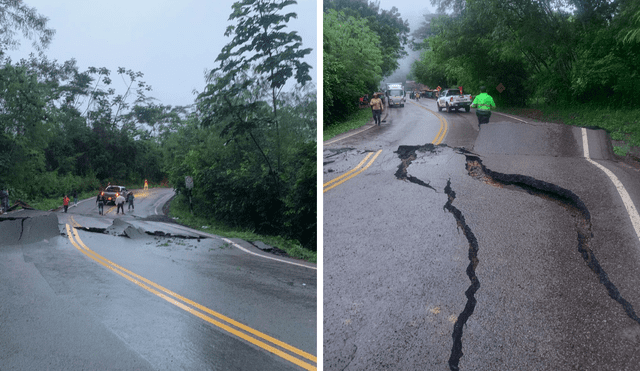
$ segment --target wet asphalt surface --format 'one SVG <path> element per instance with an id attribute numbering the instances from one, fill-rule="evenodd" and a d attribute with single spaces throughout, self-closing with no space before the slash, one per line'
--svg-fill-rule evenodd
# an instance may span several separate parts
<path id="1" fill-rule="evenodd" d="M 368 153 L 383 150 L 367 169 L 324 193 L 323 330 L 324 370 L 640 370 L 640 242 L 615 186 L 603 172 L 585 160 L 580 129 L 553 124 L 523 121 L 494 113 L 489 124 L 479 130 L 474 112 L 440 113 L 447 121 L 448 132 L 441 146 L 431 145 L 440 128 L 435 101 L 425 100 L 389 110 L 386 122 L 341 140 L 324 143 L 324 183 L 336 179 L 357 166 Z M 636 206 L 640 204 L 640 173 L 612 160 L 603 131 L 587 131 L 591 158 L 611 170 L 625 186 Z"/>
<path id="2" fill-rule="evenodd" d="M 60 211 L 52 213 L 25 211 L 10 213 L 0 219 L 3 242 L 0 247 L 0 370 L 274 370 L 296 370 L 315 367 L 317 329 L 316 298 L 316 270 L 270 259 L 258 255 L 274 257 L 244 243 L 243 247 L 254 254 L 248 253 L 220 238 L 184 228 L 156 215 L 172 194 L 171 190 L 160 189 L 147 192 L 137 191 L 135 210 L 124 215 L 115 215 L 115 207 L 105 207 L 105 216 L 99 216 L 93 199 L 81 202 L 66 214 Z M 101 259 L 91 259 L 96 253 Z"/>

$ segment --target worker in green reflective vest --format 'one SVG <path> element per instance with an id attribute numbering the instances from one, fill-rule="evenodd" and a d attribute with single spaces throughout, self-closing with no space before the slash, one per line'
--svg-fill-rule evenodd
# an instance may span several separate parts
<path id="1" fill-rule="evenodd" d="M 491 107 L 495 108 L 496 106 L 493 99 L 490 95 L 486 93 L 486 88 L 483 86 L 480 87 L 481 94 L 475 97 L 471 105 L 472 108 L 476 108 L 476 114 L 478 118 L 478 123 L 479 129 L 481 124 L 488 124 L 491 114 Z"/>

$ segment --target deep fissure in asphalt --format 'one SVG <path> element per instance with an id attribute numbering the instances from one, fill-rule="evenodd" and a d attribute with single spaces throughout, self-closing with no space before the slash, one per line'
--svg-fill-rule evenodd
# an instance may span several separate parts
<path id="1" fill-rule="evenodd" d="M 450 370 L 455 371 L 459 371 L 459 361 L 463 355 L 462 348 L 462 341 L 463 327 L 474 311 L 476 303 L 475 294 L 480 287 L 480 283 L 475 273 L 476 268 L 479 262 L 478 257 L 478 251 L 479 249 L 477 240 L 471 229 L 467 224 L 461 211 L 452 205 L 456 195 L 451 186 L 450 178 L 444 190 L 448 197 L 448 200 L 443 208 L 453 214 L 457 224 L 458 228 L 462 230 L 469 243 L 469 253 L 468 251 L 469 263 L 466 272 L 471 282 L 470 287 L 464 292 L 467 298 L 467 302 L 463 311 L 458 317 L 454 325 L 454 329 L 452 334 L 453 342 L 449 363 Z"/>
<path id="2" fill-rule="evenodd" d="M 463 311 L 458 317 L 454 326 L 454 330 L 452 334 L 453 344 L 449 362 L 450 370 L 455 371 L 459 370 L 459 362 L 463 354 L 462 349 L 462 339 L 463 327 L 466 323 L 468 319 L 473 313 L 476 303 L 475 294 L 480 287 L 480 283 L 475 273 L 475 270 L 479 262 L 478 257 L 478 245 L 477 240 L 471 229 L 466 223 L 465 219 L 461 211 L 451 204 L 455 199 L 455 193 L 452 189 L 450 179 L 449 179 L 444 190 L 449 199 L 443 207 L 443 209 L 452 213 L 459 229 L 463 229 L 462 230 L 469 243 L 469 263 L 466 270 L 467 275 L 471 282 L 470 287 L 464 292 L 467 298 L 467 302 Z M 416 151 L 436 153 L 437 146 L 431 144 L 427 144 L 422 146 L 409 146 L 401 145 L 396 152 L 401 160 L 401 162 L 395 174 L 396 178 L 402 180 L 407 180 L 413 183 L 430 188 L 437 192 L 431 185 L 419 179 L 407 174 L 407 167 L 417 158 Z M 447 145 L 440 145 L 441 148 Z"/>
<path id="3" fill-rule="evenodd" d="M 416 159 L 416 151 L 435 153 L 437 147 L 432 144 L 427 144 L 422 146 L 409 146 L 403 145 L 399 146 L 396 152 L 401 160 L 401 163 L 398 167 L 398 169 L 395 174 L 396 178 L 400 180 L 407 180 L 412 183 L 420 185 L 431 189 L 437 192 L 437 190 L 427 183 L 413 176 L 407 174 L 407 167 Z"/>
<path id="4" fill-rule="evenodd" d="M 504 174 L 487 169 L 482 163 L 481 159 L 476 156 L 466 155 L 466 168 L 470 176 L 495 186 L 502 186 L 511 187 L 517 190 L 523 190 L 532 195 L 556 202 L 575 215 L 578 249 L 588 267 L 598 276 L 600 282 L 606 289 L 610 297 L 621 305 L 628 316 L 633 320 L 640 324 L 640 319 L 635 312 L 633 306 L 625 299 L 621 295 L 618 289 L 609 279 L 608 275 L 599 263 L 593 251 L 590 246 L 590 242 L 593 236 L 589 210 L 579 197 L 571 191 L 562 187 L 527 176 L 516 174 Z"/>

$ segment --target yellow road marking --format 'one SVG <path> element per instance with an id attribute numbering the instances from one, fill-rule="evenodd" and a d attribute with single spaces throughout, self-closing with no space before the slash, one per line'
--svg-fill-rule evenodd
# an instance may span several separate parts
<path id="1" fill-rule="evenodd" d="M 347 177 L 345 177 L 331 186 L 327 186 L 334 182 L 332 181 L 328 182 L 323 185 L 324 189 L 323 188 L 323 193 L 335 187 L 356 176 L 361 173 L 369 167 L 376 159 L 380 154 L 383 150 L 378 150 L 376 153 L 366 166 L 358 171 L 352 172 L 356 170 L 369 158 L 372 153 L 369 154 L 357 167 L 353 169 L 348 173 L 344 174 Z"/>
<path id="2" fill-rule="evenodd" d="M 362 166 L 373 154 L 373 152 L 369 152 L 367 155 L 355 168 L 344 174 L 323 184 L 323 187 L 326 187 L 331 184 L 340 180 L 345 177 L 350 175 Z"/>
<path id="3" fill-rule="evenodd" d="M 411 102 L 419 107 L 428 111 L 438 118 L 440 124 L 440 128 L 438 133 L 432 142 L 432 144 L 437 145 L 441 144 L 448 130 L 448 125 L 447 121 L 442 115 L 423 106 L 413 102 Z"/>
<path id="4" fill-rule="evenodd" d="M 88 257 L 133 283 L 190 313 L 222 329 L 299 366 L 307 370 L 317 370 L 316 366 L 312 365 L 268 344 L 217 320 L 201 312 L 205 312 L 234 326 L 302 357 L 317 363 L 317 357 L 258 331 L 177 294 L 106 259 L 87 247 L 80 238 L 76 229 L 66 224 L 67 235 L 72 245 Z M 200 310 L 198 311 L 184 304 L 188 304 Z M 153 286 L 156 290 L 148 286 Z"/>

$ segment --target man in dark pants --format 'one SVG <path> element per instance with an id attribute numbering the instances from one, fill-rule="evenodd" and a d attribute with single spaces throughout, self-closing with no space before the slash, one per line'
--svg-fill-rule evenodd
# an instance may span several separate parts
<path id="1" fill-rule="evenodd" d="M 381 119 L 381 114 L 384 108 L 383 109 L 383 104 L 382 100 L 378 97 L 378 94 L 374 94 L 374 98 L 370 100 L 370 105 L 372 109 L 373 112 L 374 124 L 379 125 L 380 125 Z"/>
<path id="2" fill-rule="evenodd" d="M 121 194 L 116 198 L 117 210 L 117 214 L 119 214 L 119 211 L 122 210 L 122 214 L 124 215 L 124 207 L 125 199 Z"/>
<path id="3" fill-rule="evenodd" d="M 102 194 L 100 192 L 97 197 L 96 202 L 98 205 L 99 215 L 104 215 L 104 198 Z"/>
<path id="4" fill-rule="evenodd" d="M 128 210 L 135 209 L 134 206 L 134 197 L 133 192 L 129 192 L 127 197 L 127 201 L 129 205 L 128 206 Z"/>
<path id="5" fill-rule="evenodd" d="M 491 96 L 486 93 L 486 88 L 483 86 L 480 87 L 481 94 L 475 97 L 475 98 L 471 105 L 472 108 L 476 108 L 476 114 L 478 118 L 478 128 L 482 124 L 488 124 L 491 114 L 491 108 L 495 108 L 496 106 Z"/>

